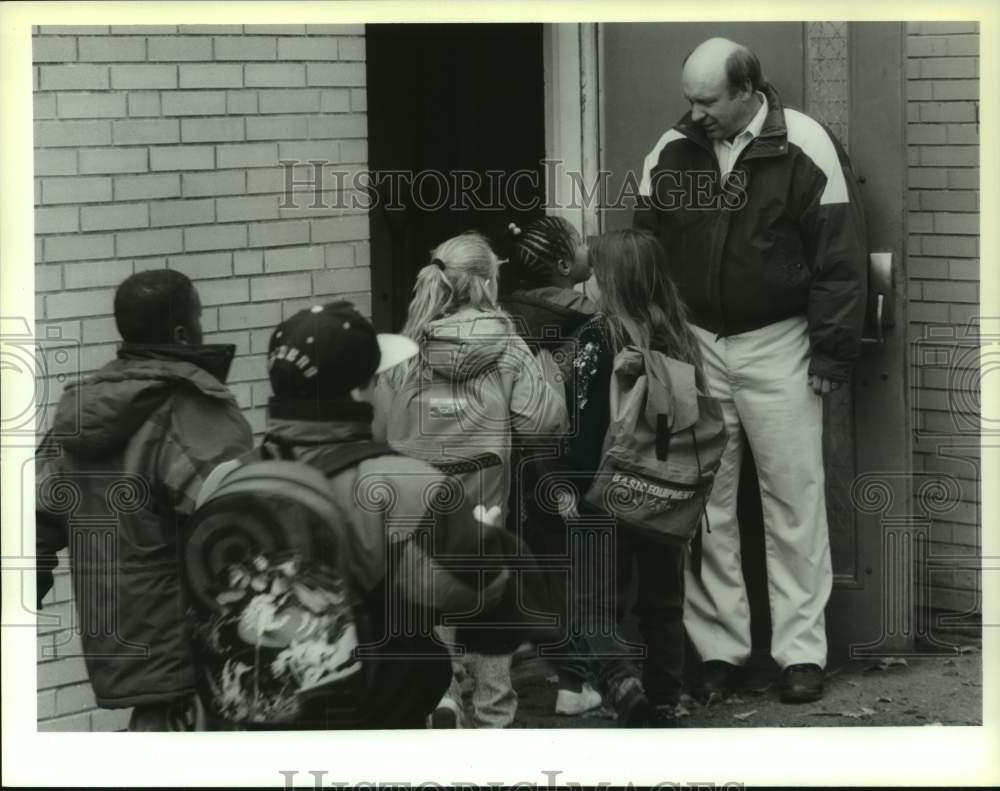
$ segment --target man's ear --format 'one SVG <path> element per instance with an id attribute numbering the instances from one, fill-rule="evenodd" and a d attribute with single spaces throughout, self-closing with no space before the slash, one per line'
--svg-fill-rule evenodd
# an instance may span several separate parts
<path id="1" fill-rule="evenodd" d="M 173 331 L 173 342 L 180 345 L 189 345 L 191 341 L 187 328 L 182 325 L 177 325 Z"/>
<path id="2" fill-rule="evenodd" d="M 569 274 L 572 268 L 572 263 L 561 257 L 557 262 L 556 266 L 559 273 L 564 276 Z"/>

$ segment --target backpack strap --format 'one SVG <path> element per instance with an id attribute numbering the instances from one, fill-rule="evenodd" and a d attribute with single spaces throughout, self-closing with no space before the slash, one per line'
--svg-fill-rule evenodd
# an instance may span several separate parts
<path id="1" fill-rule="evenodd" d="M 401 455 L 388 444 L 371 440 L 362 440 L 354 442 L 335 444 L 312 464 L 329 478 L 368 459 L 381 456 L 394 455 Z"/>
<path id="2" fill-rule="evenodd" d="M 655 452 L 657 460 L 663 462 L 667 460 L 671 434 L 668 415 L 664 413 L 658 413 L 656 416 Z"/>
<path id="3" fill-rule="evenodd" d="M 441 472 L 450 475 L 473 473 L 479 470 L 500 465 L 502 461 L 499 455 L 491 452 L 486 452 L 467 459 L 441 462 L 434 462 L 433 466 Z"/>
<path id="4" fill-rule="evenodd" d="M 293 461 L 297 459 L 294 449 L 294 445 L 285 439 L 268 433 L 264 438 L 263 442 L 259 449 L 260 456 L 265 460 L 286 460 Z"/>

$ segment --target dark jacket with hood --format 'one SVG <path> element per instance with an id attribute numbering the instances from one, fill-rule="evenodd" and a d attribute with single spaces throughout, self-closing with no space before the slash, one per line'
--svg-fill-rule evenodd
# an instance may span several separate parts
<path id="1" fill-rule="evenodd" d="M 195 690 L 180 571 L 185 525 L 206 476 L 215 466 L 252 448 L 252 432 L 224 381 L 235 349 L 227 345 L 181 346 L 143 346 L 124 343 L 116 359 L 78 385 L 70 385 L 62 396 L 52 427 L 41 444 L 36 469 L 36 542 L 39 604 L 51 587 L 57 552 L 68 546 L 85 661 L 99 707 L 116 708 L 170 701 Z"/>
<path id="2" fill-rule="evenodd" d="M 596 305 L 586 295 L 571 288 L 544 286 L 518 289 L 502 300 L 503 307 L 508 311 L 520 336 L 536 354 L 548 353 L 558 373 L 560 391 L 564 391 L 566 384 L 573 376 L 573 362 L 576 357 L 579 331 L 596 312 Z M 512 511 L 522 505 L 530 510 L 518 518 L 533 523 L 550 522 L 561 526 L 562 520 L 556 515 L 550 515 L 547 520 L 545 510 L 535 507 L 533 495 L 539 480 L 549 471 L 550 465 L 542 460 L 547 456 L 535 454 L 535 460 L 528 463 L 515 459 L 515 469 L 521 473 L 521 485 L 512 487 Z M 577 411 L 567 402 L 568 431 L 572 434 Z"/>
<path id="3" fill-rule="evenodd" d="M 644 162 L 635 226 L 655 232 L 666 250 L 669 268 L 696 325 L 724 337 L 749 331 L 795 316 L 804 315 L 809 322 L 812 356 L 808 372 L 843 382 L 859 352 L 866 296 L 867 265 L 864 220 L 856 182 L 843 148 L 822 125 L 801 112 L 783 107 L 776 91 L 766 84 L 767 113 L 761 132 L 740 154 L 726 183 L 722 182 L 713 144 L 689 113 L 662 136 Z"/>

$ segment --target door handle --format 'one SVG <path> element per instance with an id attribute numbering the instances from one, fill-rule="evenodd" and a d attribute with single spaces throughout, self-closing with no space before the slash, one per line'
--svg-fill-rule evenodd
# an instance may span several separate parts
<path id="1" fill-rule="evenodd" d="M 890 252 L 876 252 L 869 255 L 869 299 L 865 324 L 866 330 L 861 343 L 869 345 L 880 345 L 884 343 L 884 330 L 895 325 L 891 299 L 893 291 L 892 278 L 893 274 L 892 259 L 894 255 Z"/>

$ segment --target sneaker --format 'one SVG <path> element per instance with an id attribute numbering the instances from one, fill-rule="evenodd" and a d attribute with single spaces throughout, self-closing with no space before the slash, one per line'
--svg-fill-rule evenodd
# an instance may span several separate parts
<path id="1" fill-rule="evenodd" d="M 648 727 L 652 718 L 652 710 L 641 681 L 638 677 L 630 676 L 621 681 L 614 690 L 613 699 L 619 727 L 628 728 L 641 728 Z"/>
<path id="2" fill-rule="evenodd" d="M 815 664 L 793 664 L 783 669 L 780 698 L 783 703 L 803 703 L 819 700 L 823 695 L 823 686 L 824 676 L 822 668 Z"/>
<path id="3" fill-rule="evenodd" d="M 563 688 L 558 690 L 555 706 L 555 713 L 561 715 L 576 716 L 598 708 L 602 705 L 602 696 L 589 683 L 583 683 L 579 692 Z"/>
<path id="4" fill-rule="evenodd" d="M 429 727 L 433 729 L 461 729 L 462 715 L 458 703 L 449 697 L 445 697 L 440 702 L 430 717 L 430 722 Z"/>
<path id="5" fill-rule="evenodd" d="M 737 667 L 725 661 L 711 660 L 702 664 L 701 691 L 704 702 L 708 704 L 725 700 L 732 691 L 732 679 Z"/>

